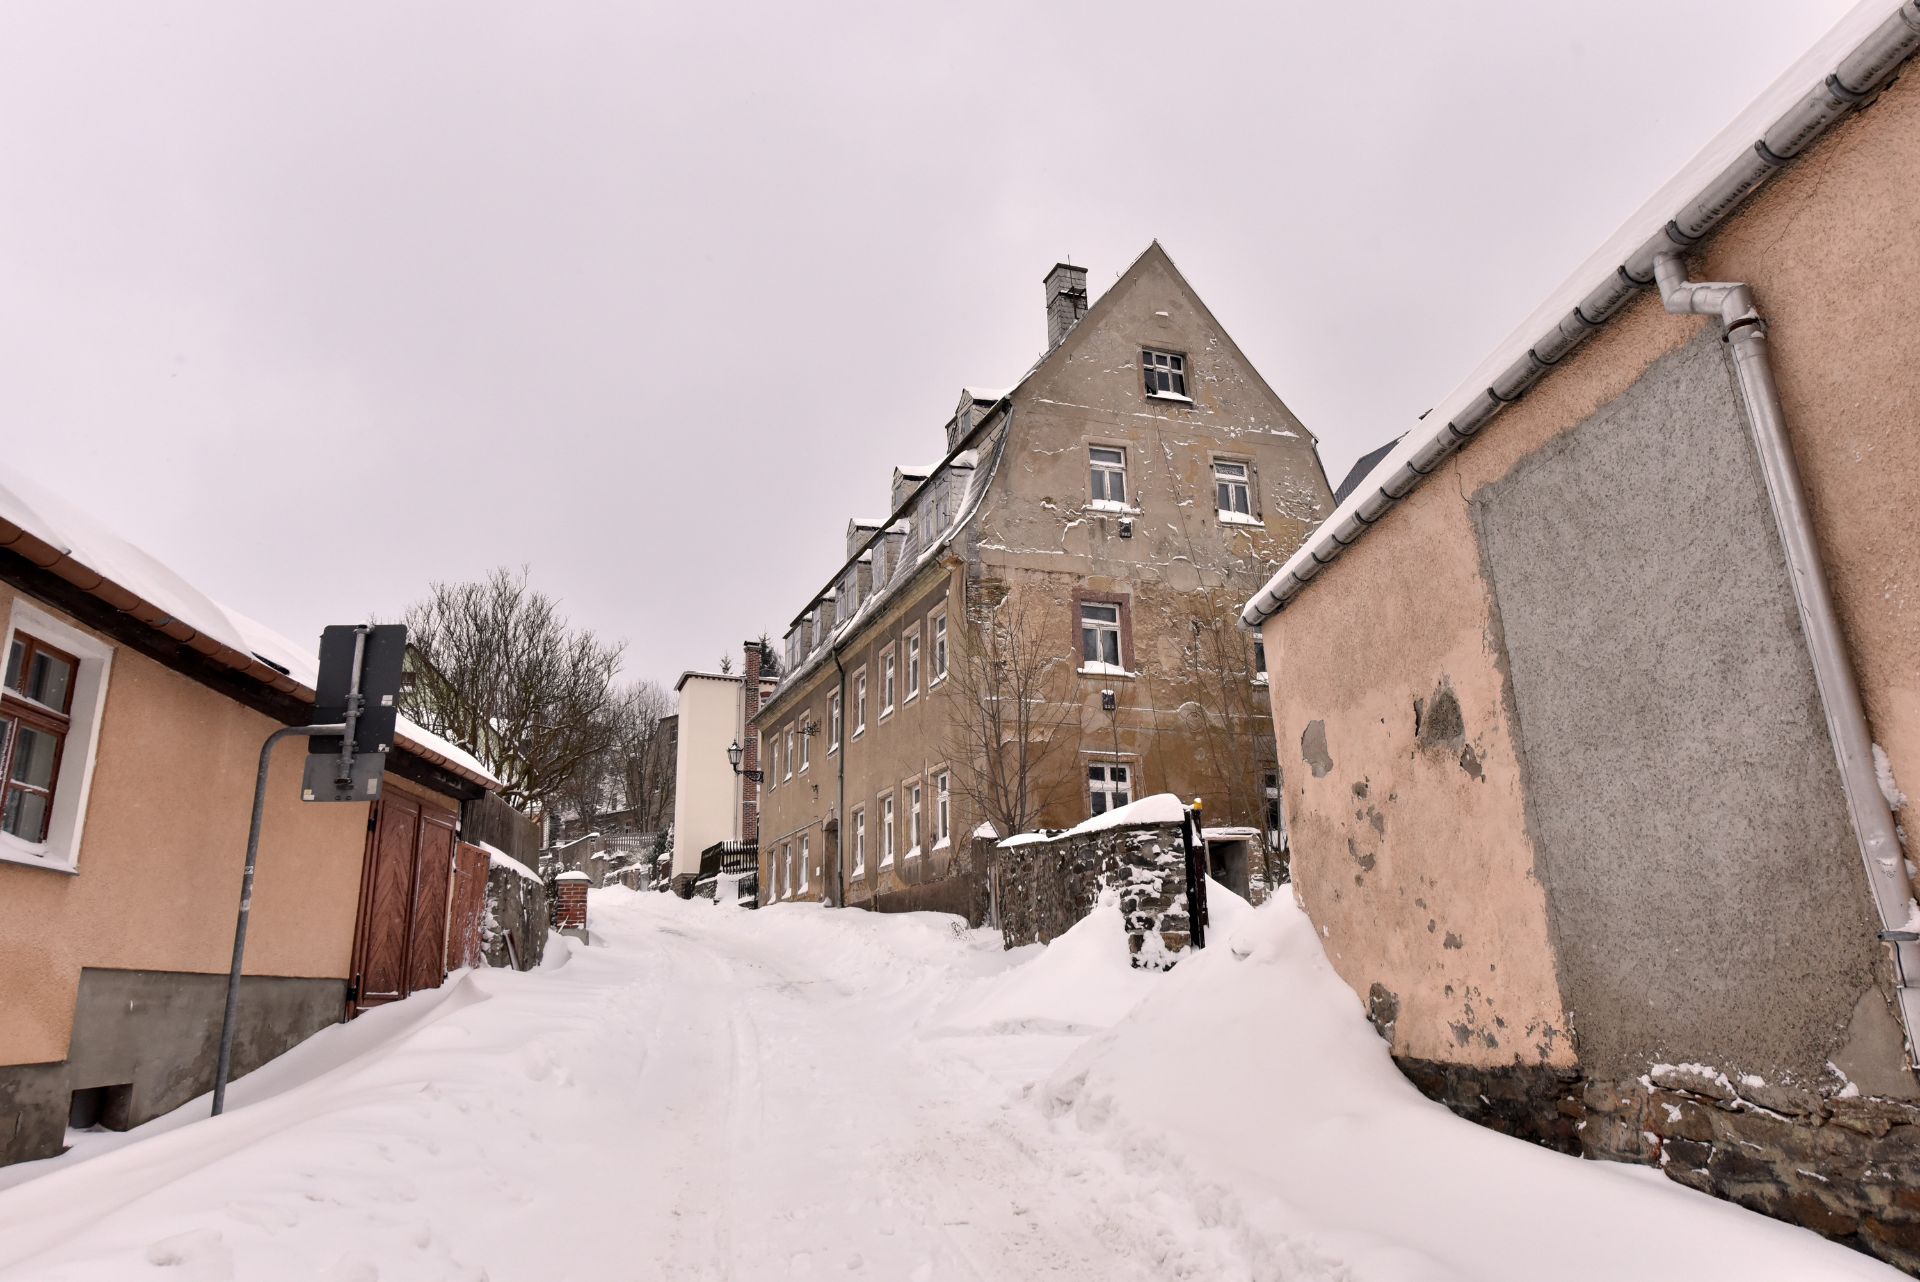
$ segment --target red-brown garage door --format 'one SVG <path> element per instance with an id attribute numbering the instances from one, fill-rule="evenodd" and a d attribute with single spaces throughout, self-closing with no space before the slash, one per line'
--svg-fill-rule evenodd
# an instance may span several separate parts
<path id="1" fill-rule="evenodd" d="M 354 955 L 354 978 L 349 1011 L 350 1015 L 439 985 L 445 974 L 447 903 L 457 824 L 455 813 L 391 791 L 373 806 Z"/>

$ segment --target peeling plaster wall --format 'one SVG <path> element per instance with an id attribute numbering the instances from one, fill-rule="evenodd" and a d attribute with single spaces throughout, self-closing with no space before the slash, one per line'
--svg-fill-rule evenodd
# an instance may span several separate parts
<path id="1" fill-rule="evenodd" d="M 1667 316 L 1655 297 L 1643 295 L 1423 485 L 1264 628 L 1294 850 L 1295 889 L 1324 933 L 1335 968 L 1390 1029 L 1396 1054 L 1450 1063 L 1572 1062 L 1534 842 L 1528 831 L 1501 628 L 1482 569 L 1468 500 L 1630 389 L 1654 363 L 1712 327 L 1704 318 Z M 1920 77 L 1909 74 L 1771 185 L 1694 257 L 1695 278 L 1750 280 L 1766 317 L 1787 420 L 1875 738 L 1910 791 L 1920 774 L 1920 524 L 1911 517 L 1920 474 L 1920 369 L 1907 350 L 1920 325 L 1920 239 L 1911 216 L 1911 194 L 1920 184 Z M 1420 741 L 1411 704 L 1434 698 L 1445 683 L 1460 707 L 1460 747 Z M 1827 1013 L 1854 1024 L 1854 1042 L 1886 1061 L 1893 1052 L 1857 1009 Z M 1485 1045 L 1488 1012 L 1553 1035 Z M 1864 1091 L 1905 1090 L 1898 1074 L 1855 1066 Z M 1763 941 L 1776 937 L 1778 912 L 1750 922 Z M 1679 539 L 1691 536 L 1683 512 L 1669 511 Z M 1624 932 L 1618 945 L 1639 954 L 1645 943 Z"/>

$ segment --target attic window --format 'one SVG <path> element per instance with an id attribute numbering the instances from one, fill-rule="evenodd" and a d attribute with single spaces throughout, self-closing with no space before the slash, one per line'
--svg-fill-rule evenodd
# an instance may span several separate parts
<path id="1" fill-rule="evenodd" d="M 1143 349 L 1141 358 L 1146 393 L 1151 396 L 1187 397 L 1184 356 L 1177 354 Z"/>

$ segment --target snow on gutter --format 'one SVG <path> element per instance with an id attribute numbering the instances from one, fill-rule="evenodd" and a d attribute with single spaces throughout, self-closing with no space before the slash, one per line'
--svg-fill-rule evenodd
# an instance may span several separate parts
<path id="1" fill-rule="evenodd" d="M 16 476 L 0 482 L 0 546 L 157 632 L 263 686 L 308 704 L 314 702 L 317 658 L 257 622 L 212 600 L 151 555 L 122 539 L 59 498 Z M 402 717 L 396 738 L 408 752 L 482 787 L 497 788 L 501 784 L 470 753 Z"/>
<path id="2" fill-rule="evenodd" d="M 1284 608 L 1314 578 L 1507 406 L 1515 402 L 1579 344 L 1655 281 L 1654 260 L 1660 254 L 1683 253 L 1712 233 L 1745 199 L 1820 139 L 1834 124 L 1867 102 L 1920 47 L 1920 1 L 1863 0 L 1656 194 L 1384 458 L 1243 608 L 1242 623 L 1254 628 Z"/>

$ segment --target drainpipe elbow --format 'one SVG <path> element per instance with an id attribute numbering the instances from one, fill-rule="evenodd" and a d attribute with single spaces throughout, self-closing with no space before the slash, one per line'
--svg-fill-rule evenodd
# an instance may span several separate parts
<path id="1" fill-rule="evenodd" d="M 1654 264 L 1655 276 L 1665 308 L 1669 313 L 1717 315 L 1728 333 L 1743 327 L 1761 325 L 1761 320 L 1748 285 L 1737 282 L 1701 282 L 1687 280 L 1685 264 L 1677 253 L 1656 255 Z"/>

